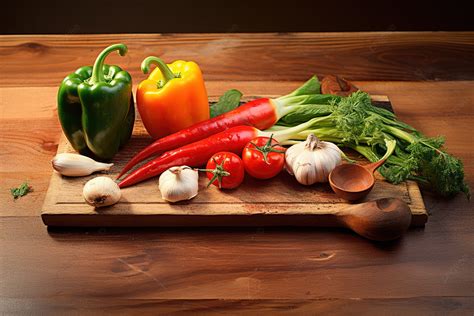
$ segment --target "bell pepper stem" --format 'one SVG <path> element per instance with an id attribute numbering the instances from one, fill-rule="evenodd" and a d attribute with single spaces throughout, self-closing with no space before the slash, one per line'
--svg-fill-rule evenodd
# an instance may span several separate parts
<path id="1" fill-rule="evenodd" d="M 125 44 L 114 44 L 104 49 L 98 56 L 95 61 L 92 72 L 92 75 L 89 82 L 92 84 L 105 81 L 105 79 L 103 71 L 104 61 L 107 56 L 112 52 L 118 49 L 120 56 L 124 56 L 127 52 L 128 48 Z"/>
<path id="2" fill-rule="evenodd" d="M 167 65 L 167 64 L 163 62 L 160 58 L 153 56 L 149 56 L 142 61 L 141 68 L 142 72 L 146 74 L 150 71 L 150 66 L 151 64 L 155 64 L 160 70 L 163 76 L 163 86 L 169 81 L 177 77 Z"/>

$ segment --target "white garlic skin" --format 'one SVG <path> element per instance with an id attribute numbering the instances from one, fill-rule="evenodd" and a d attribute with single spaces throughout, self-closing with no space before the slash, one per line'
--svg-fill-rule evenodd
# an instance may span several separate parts
<path id="1" fill-rule="evenodd" d="M 333 143 L 321 141 L 311 133 L 305 142 L 293 145 L 286 151 L 285 156 L 286 168 L 289 173 L 295 176 L 298 182 L 304 185 L 311 185 L 315 183 L 321 183 L 328 182 L 328 177 L 330 173 L 335 167 L 341 163 L 341 150 Z"/>
<path id="2" fill-rule="evenodd" d="M 107 177 L 97 177 L 90 180 L 84 185 L 83 192 L 83 196 L 86 202 L 90 205 L 97 207 L 101 207 L 113 205 L 119 201 L 121 197 L 121 191 L 119 187 L 116 182 L 111 179 Z"/>
<path id="3" fill-rule="evenodd" d="M 163 199 L 169 202 L 175 202 L 192 199 L 198 194 L 198 180 L 199 178 L 198 171 L 193 169 L 188 166 L 178 166 L 176 167 L 172 167 L 161 174 L 159 181 L 159 189 Z"/>
<path id="4" fill-rule="evenodd" d="M 55 156 L 51 161 L 53 169 L 54 169 L 59 173 L 65 176 L 76 177 L 82 176 L 86 176 L 98 171 L 105 171 L 110 169 L 113 165 L 111 162 L 110 164 L 98 162 L 88 157 L 79 154 L 69 153 L 60 153 Z"/>

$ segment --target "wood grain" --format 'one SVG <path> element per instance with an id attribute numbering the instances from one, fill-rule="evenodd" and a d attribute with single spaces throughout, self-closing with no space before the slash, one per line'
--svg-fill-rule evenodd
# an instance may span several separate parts
<path id="1" fill-rule="evenodd" d="M 9 251 L 10 256 L 4 259 L 4 266 L 14 270 L 2 270 L 1 278 L 10 286 L 2 294 L 9 298 L 5 303 L 16 302 L 17 306 L 29 302 L 28 306 L 53 306 L 52 310 L 83 308 L 99 309 L 103 307 L 110 309 L 137 307 L 140 311 L 150 306 L 180 310 L 187 308 L 177 306 L 179 301 L 193 309 L 190 300 L 200 300 L 202 310 L 211 309 L 217 298 L 223 302 L 220 308 L 238 311 L 241 304 L 232 300 L 251 300 L 252 309 L 263 308 L 277 312 L 279 304 L 275 302 L 266 307 L 265 300 L 288 300 L 283 306 L 295 304 L 302 307 L 314 300 L 339 301 L 338 308 L 348 301 L 366 301 L 359 308 L 369 307 L 371 301 L 385 302 L 384 308 L 397 308 L 399 301 L 413 302 L 404 307 L 408 310 L 442 310 L 439 301 L 448 304 L 444 308 L 468 312 L 472 306 L 471 288 L 474 277 L 470 272 L 473 262 L 470 224 L 463 222 L 471 212 L 459 210 L 447 213 L 456 219 L 449 224 L 456 225 L 456 234 L 452 235 L 453 229 L 445 226 L 446 220 L 438 222 L 437 230 L 430 229 L 432 223 L 424 230 L 412 230 L 401 241 L 383 245 L 372 244 L 346 231 L 297 229 L 293 230 L 264 229 L 226 230 L 176 230 L 128 229 L 50 230 L 47 236 L 38 217 L 0 219 L 2 230 L 0 246 Z M 435 243 L 437 251 L 429 245 Z M 143 307 L 139 302 L 148 302 Z"/>
<path id="2" fill-rule="evenodd" d="M 413 228 L 398 242 L 382 245 L 368 242 L 345 230 L 335 229 L 172 229 L 90 229 L 46 230 L 39 216 L 50 177 L 50 159 L 54 156 L 61 134 L 55 111 L 56 84 L 67 72 L 95 54 L 95 47 L 124 39 L 123 35 L 106 35 L 97 37 L 71 36 L 66 40 L 59 37 L 0 37 L 0 313 L 5 314 L 157 314 L 178 314 L 186 312 L 196 314 L 312 314 L 316 312 L 338 314 L 452 314 L 473 315 L 474 276 L 472 272 L 474 247 L 472 204 L 462 196 L 442 200 L 427 191 L 422 192 L 426 207 L 431 214 L 429 224 L 423 229 Z M 242 89 L 246 95 L 274 94 L 297 87 L 306 77 L 305 73 L 339 70 L 358 78 L 375 79 L 472 79 L 472 33 L 438 33 L 426 34 L 426 40 L 420 39 L 420 33 L 360 34 L 342 34 L 230 35 L 230 48 L 226 48 L 225 35 L 169 35 L 126 35 L 127 43 L 133 47 L 142 47 L 143 37 L 158 38 L 161 47 L 166 39 L 181 48 L 175 53 L 168 45 L 166 59 L 180 55 L 193 57 L 196 53 L 185 51 L 187 41 L 206 43 L 218 38 L 213 47 L 221 50 L 203 60 L 207 78 L 222 78 L 207 82 L 210 95 L 218 95 L 230 88 Z M 385 94 L 389 96 L 399 117 L 431 136 L 442 134 L 446 136 L 448 150 L 463 159 L 468 184 L 474 187 L 474 158 L 472 152 L 474 117 L 474 81 L 395 82 L 391 81 L 358 81 L 356 85 L 372 94 Z M 355 66 L 332 62 L 343 60 L 335 54 L 339 46 L 343 52 L 348 42 L 366 45 L 368 36 L 377 43 L 377 52 L 384 51 L 388 58 L 356 56 L 360 63 Z M 30 179 L 35 191 L 16 202 L 12 201 L 8 191 L 11 186 L 20 184 L 26 177 Z M 312 65 L 311 69 L 298 60 L 273 62 L 286 51 L 287 42 L 297 57 Z M 46 50 L 28 48 L 24 43 L 44 43 L 49 38 Z M 239 57 L 247 61 L 254 54 L 252 63 L 235 66 Z M 276 81 L 267 83 L 269 67 L 280 70 L 270 74 Z M 304 50 L 306 40 L 319 55 Z M 238 37 L 244 53 L 234 47 Z M 391 49 L 401 57 L 397 60 Z M 134 79 L 136 84 L 141 78 L 137 75 Z M 270 44 L 264 53 L 262 46 Z M 56 42 L 61 48 L 52 48 Z"/>
<path id="3" fill-rule="evenodd" d="M 203 69 L 205 80 L 300 80 L 314 74 L 337 74 L 351 80 L 474 80 L 474 32 L 447 33 L 437 32 L 385 33 L 370 32 L 353 34 L 347 33 L 211 34 L 133 34 L 111 35 L 50 35 L 30 37 L 18 35 L 0 36 L 0 86 L 57 85 L 69 73 L 81 66 L 92 64 L 96 56 L 104 47 L 119 41 L 129 45 L 129 52 L 126 57 L 109 56 L 108 63 L 117 63 L 130 72 L 136 82 L 145 78 L 139 70 L 140 63 L 146 56 L 157 55 L 168 61 L 180 59 L 197 61 Z"/>
<path id="4" fill-rule="evenodd" d="M 394 315 L 416 315 L 417 312 L 421 314 L 428 315 L 465 314 L 464 311 L 473 310 L 473 304 L 470 297 L 415 297 L 413 298 L 371 299 L 352 298 L 348 299 L 328 298 L 294 300 L 296 299 L 244 299 L 238 300 L 198 299 L 188 300 L 184 299 L 174 300 L 150 299 L 81 299 L 52 299 L 41 301 L 33 301 L 33 304 L 25 306 L 21 300 L 6 299 L 4 305 L 8 314 L 22 313 L 26 311 L 31 313 L 48 314 L 60 311 L 69 315 L 94 314 L 109 315 L 138 315 L 159 313 L 169 315 L 181 314 L 206 315 L 221 315 L 225 314 L 240 315 L 260 315 L 264 314 L 303 315 L 312 314 L 316 311 L 326 314 L 370 314 L 379 315 L 386 314 L 388 309 Z"/>

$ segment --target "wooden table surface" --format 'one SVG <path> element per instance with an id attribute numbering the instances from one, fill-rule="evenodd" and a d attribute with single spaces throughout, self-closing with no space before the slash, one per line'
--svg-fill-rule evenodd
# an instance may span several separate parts
<path id="1" fill-rule="evenodd" d="M 426 206 L 431 215 L 425 229 L 411 229 L 401 240 L 386 244 L 372 243 L 344 230 L 319 229 L 131 229 L 47 230 L 39 216 L 51 173 L 50 161 L 56 151 L 61 132 L 57 117 L 56 104 L 57 86 L 65 75 L 82 65 L 91 64 L 96 54 L 110 43 L 123 42 L 129 45 L 129 54 L 124 58 L 111 55 L 107 62 L 119 64 L 131 72 L 136 84 L 145 77 L 139 73 L 139 63 L 147 55 L 160 55 L 167 61 L 179 58 L 197 61 L 203 69 L 210 96 L 218 95 L 230 88 L 241 89 L 246 95 L 279 94 L 289 91 L 313 74 L 338 74 L 355 81 L 358 86 L 369 93 L 389 95 L 399 117 L 429 135 L 445 134 L 449 151 L 463 160 L 468 183 L 474 188 L 473 130 L 474 122 L 474 33 L 436 33 L 221 34 L 127 35 L 0 36 L 0 313 L 97 313 L 186 312 L 219 314 L 225 312 L 252 314 L 275 312 L 305 314 L 316 311 L 360 314 L 368 312 L 462 314 L 472 315 L 474 311 L 474 222 L 473 205 L 462 195 L 446 200 L 423 191 Z M 16 201 L 12 200 L 9 189 L 22 183 L 27 178 L 35 191 Z"/>

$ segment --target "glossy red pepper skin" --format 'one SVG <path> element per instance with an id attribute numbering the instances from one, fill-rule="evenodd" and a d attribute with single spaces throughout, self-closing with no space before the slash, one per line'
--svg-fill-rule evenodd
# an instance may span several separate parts
<path id="1" fill-rule="evenodd" d="M 235 126 L 247 125 L 262 130 L 269 128 L 277 122 L 278 118 L 277 108 L 274 100 L 267 98 L 261 98 L 249 102 L 231 111 L 208 120 L 197 123 L 176 133 L 164 137 L 154 142 L 143 150 L 130 160 L 121 172 L 118 177 L 119 178 L 141 161 L 153 155 L 158 155 L 170 150 L 201 140 Z"/>
<path id="2" fill-rule="evenodd" d="M 173 150 L 168 151 L 151 161 L 142 166 L 128 175 L 119 183 L 119 187 L 123 188 L 151 178 L 157 176 L 173 166 L 186 165 L 192 167 L 197 167 L 205 165 L 208 160 L 217 152 L 226 151 L 240 155 L 246 144 L 259 135 L 259 130 L 251 126 L 236 126 L 219 133 L 213 135 L 209 137 Z"/>

